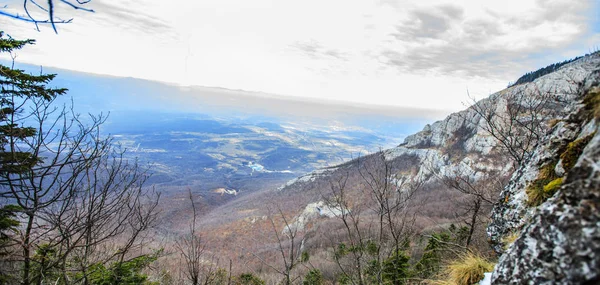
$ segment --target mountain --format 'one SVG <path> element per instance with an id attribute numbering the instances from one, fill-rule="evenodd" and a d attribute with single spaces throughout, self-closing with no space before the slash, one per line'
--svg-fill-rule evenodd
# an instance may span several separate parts
<path id="1" fill-rule="evenodd" d="M 466 224 L 470 230 L 467 244 L 483 249 L 488 248 L 488 237 L 500 258 L 493 277 L 497 284 L 551 283 L 558 281 L 567 284 L 600 279 L 600 243 L 599 191 L 600 175 L 598 165 L 600 136 L 598 130 L 600 67 L 600 53 L 595 53 L 565 64 L 556 70 L 527 83 L 512 86 L 477 102 L 467 109 L 450 115 L 445 119 L 426 126 L 421 131 L 409 136 L 399 145 L 334 166 L 322 168 L 292 179 L 275 190 L 255 195 L 218 208 L 207 216 L 204 226 L 232 244 L 246 244 L 260 238 L 263 254 L 277 242 L 268 238 L 269 226 L 268 219 L 276 213 L 288 217 L 284 226 L 279 222 L 284 231 L 291 225 L 308 233 L 302 241 L 303 247 L 317 257 L 315 263 L 332 266 L 327 253 L 336 244 L 333 240 L 350 242 L 352 238 L 344 235 L 344 227 L 335 221 L 341 214 L 330 214 L 338 211 L 359 214 L 367 224 L 375 222 L 378 210 L 375 188 L 393 187 L 399 193 L 411 193 L 401 215 L 411 217 L 411 232 L 431 237 L 432 233 L 452 229 L 451 223 Z M 234 213 L 216 225 L 213 220 L 230 212 Z M 412 251 L 413 257 L 424 256 L 422 251 Z M 270 207 L 259 201 L 270 201 Z M 459 207 L 470 206 L 466 212 Z M 245 237 L 239 237 L 241 227 Z M 367 226 L 365 233 L 372 234 Z"/>
<path id="2" fill-rule="evenodd" d="M 293 274 L 296 281 L 317 269 L 326 281 L 365 283 L 391 275 L 417 282 L 432 282 L 447 275 L 443 269 L 449 261 L 459 259 L 467 248 L 487 259 L 498 260 L 492 278 L 497 284 L 598 282 L 600 241 L 599 192 L 600 186 L 598 121 L 599 117 L 600 54 L 596 53 L 569 62 L 530 77 L 527 81 L 493 94 L 408 136 L 426 118 L 415 116 L 415 110 L 374 109 L 292 100 L 276 100 L 264 94 L 204 87 L 183 87 L 134 79 L 121 79 L 68 72 L 58 84 L 70 88 L 81 113 L 111 111 L 102 132 L 113 134 L 113 141 L 128 149 L 128 159 L 137 158 L 153 174 L 148 184 L 163 193 L 157 225 L 147 237 L 149 247 L 164 248 L 168 254 L 156 262 L 162 272 L 176 272 L 182 264 L 172 253 L 178 251 L 176 244 L 196 220 L 191 211 L 190 199 L 198 206 L 199 217 L 195 225 L 201 234 L 203 260 L 209 269 L 221 268 L 228 261 L 234 274 L 254 272 L 271 285 L 281 281 L 281 275 Z M 106 105 L 98 96 L 111 97 L 120 103 Z M 305 106 L 310 112 L 294 112 L 292 106 Z M 222 107 L 233 101 L 232 107 Z"/>
<path id="3" fill-rule="evenodd" d="M 501 192 L 499 202 L 494 208 L 487 231 L 496 249 L 502 253 L 493 275 L 493 284 L 523 283 L 548 284 L 597 284 L 600 280 L 600 201 L 600 65 L 596 59 L 587 59 L 595 69 L 579 82 L 577 95 L 567 107 L 567 114 L 554 121 L 554 125 L 536 147 L 534 154 L 528 162 L 515 171 L 509 183 Z M 532 204 L 532 197 L 541 192 L 545 197 L 540 203 Z M 510 243 L 506 242 L 508 236 L 512 236 Z"/>

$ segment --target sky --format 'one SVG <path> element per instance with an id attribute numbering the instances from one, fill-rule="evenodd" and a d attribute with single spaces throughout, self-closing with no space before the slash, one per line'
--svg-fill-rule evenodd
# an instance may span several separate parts
<path id="1" fill-rule="evenodd" d="M 500 1 L 422 0 L 304 0 L 300 1 L 280 0 L 167 0 L 93 0 L 84 6 L 96 12 L 92 13 L 74 9 L 56 0 L 56 15 L 64 19 L 74 18 L 71 23 L 58 25 L 58 35 L 47 26 L 41 26 L 38 32 L 32 24 L 0 16 L 0 28 L 15 38 L 35 38 L 36 45 L 17 52 L 17 61 L 92 73 L 155 80 L 176 85 L 217 87 L 320 100 L 453 111 L 463 109 L 469 97 L 482 98 L 502 89 L 526 72 L 596 50 L 600 47 L 600 0 L 504 0 Z M 3 0 L 0 11 L 22 14 L 23 0 Z"/>

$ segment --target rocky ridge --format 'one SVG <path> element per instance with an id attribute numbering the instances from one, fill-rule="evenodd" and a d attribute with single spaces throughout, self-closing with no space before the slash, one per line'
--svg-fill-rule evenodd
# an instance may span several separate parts
<path id="1" fill-rule="evenodd" d="M 488 228 L 488 233 L 493 244 L 498 252 L 503 252 L 493 274 L 493 284 L 580 284 L 591 281 L 598 282 L 600 277 L 600 129 L 598 122 L 600 92 L 600 62 L 595 58 L 592 62 L 596 67 L 581 83 L 579 95 L 568 107 L 568 114 L 560 119 L 539 144 L 532 158 L 515 172 L 512 178 L 500 195 L 500 201 L 492 211 L 492 220 Z M 531 205 L 531 196 L 536 183 L 541 177 L 550 175 L 557 186 L 554 195 L 538 206 Z M 549 181 L 543 188 L 544 192 L 552 188 Z M 511 234 L 516 240 L 511 243 L 506 241 Z"/>
<path id="2" fill-rule="evenodd" d="M 577 98 L 577 88 L 599 63 L 600 55 L 589 56 L 564 66 L 555 72 L 539 78 L 531 83 L 514 86 L 491 95 L 477 102 L 467 109 L 450 115 L 445 119 L 425 126 L 422 131 L 406 137 L 403 143 L 396 147 L 384 151 L 386 159 L 391 161 L 408 157 L 417 158 L 420 165 L 419 172 L 413 175 L 412 179 L 431 180 L 436 178 L 434 174 L 451 175 L 457 173 L 468 173 L 475 180 L 484 178 L 489 172 L 502 173 L 510 173 L 515 167 L 506 157 L 496 156 L 499 152 L 499 143 L 483 127 L 486 123 L 485 119 L 477 112 L 477 108 L 494 108 L 498 114 L 505 113 L 509 98 L 514 98 L 520 96 L 535 96 L 533 94 L 551 94 L 561 102 L 571 102 Z M 319 169 L 292 180 L 281 186 L 278 190 L 283 190 L 316 181 L 326 179 L 339 168 L 352 163 L 352 161 L 343 165 L 323 169 Z M 561 114 L 566 114 L 570 110 L 564 110 Z"/>
<path id="3" fill-rule="evenodd" d="M 530 83 L 514 86 L 491 95 L 463 111 L 452 114 L 445 119 L 424 127 L 422 131 L 408 137 L 399 146 L 384 151 L 385 159 L 394 163 L 410 160 L 412 165 L 418 165 L 417 171 L 403 173 L 405 179 L 433 182 L 441 175 L 466 174 L 474 181 L 487 179 L 492 175 L 512 175 L 495 205 L 487 231 L 495 250 L 502 254 L 493 276 L 494 284 L 578 284 L 584 281 L 595 280 L 600 277 L 600 191 L 600 167 L 598 163 L 600 156 L 600 139 L 597 118 L 590 117 L 590 103 L 584 104 L 584 99 L 592 92 L 597 92 L 600 79 L 600 52 L 565 65 L 555 72 L 543 76 Z M 526 96 L 536 96 L 550 93 L 558 104 L 554 106 L 556 112 L 544 119 L 560 118 L 551 123 L 546 134 L 538 143 L 531 156 L 518 166 L 510 158 L 501 155 L 501 144 L 485 130 L 486 121 L 476 108 L 491 108 L 498 114 L 506 113 L 508 105 L 516 103 L 510 99 Z M 558 185 L 553 196 L 537 205 L 530 202 L 528 191 L 533 182 L 539 181 L 539 174 L 551 168 L 553 185 Z M 326 181 L 353 161 L 331 168 L 318 170 L 286 183 L 279 190 L 284 191 Z M 581 149 L 566 157 L 574 143 Z M 508 246 L 509 237 L 516 237 L 516 241 Z M 547 187 L 550 183 L 541 186 Z"/>

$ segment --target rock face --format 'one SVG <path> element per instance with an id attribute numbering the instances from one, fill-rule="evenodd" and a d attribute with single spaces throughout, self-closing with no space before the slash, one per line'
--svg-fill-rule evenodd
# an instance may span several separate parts
<path id="1" fill-rule="evenodd" d="M 600 63 L 597 58 L 588 59 L 593 69 L 580 84 L 578 97 L 566 109 L 570 112 L 554 126 L 539 144 L 530 160 L 515 171 L 507 187 L 502 191 L 500 201 L 492 213 L 492 220 L 488 228 L 488 233 L 496 251 L 503 252 L 493 274 L 492 284 L 598 284 L 600 280 L 600 126 L 598 122 L 598 105 L 600 93 Z M 540 176 L 549 171 L 559 187 L 553 196 L 538 206 L 531 205 L 528 189 Z M 506 236 L 518 236 L 512 244 L 506 244 Z M 551 188 L 547 182 L 544 191 Z"/>
<path id="2" fill-rule="evenodd" d="M 466 174 L 471 181 L 484 180 L 495 176 L 512 175 L 494 207 L 487 231 L 493 247 L 501 256 L 492 277 L 493 284 L 580 284 L 587 281 L 600 282 L 600 101 L 600 52 L 563 66 L 554 72 L 538 78 L 532 83 L 515 86 L 496 93 L 478 102 L 475 106 L 449 116 L 445 119 L 426 126 L 422 131 L 406 138 L 401 145 L 383 152 L 386 161 L 406 165 L 398 168 L 404 180 L 433 181 L 441 175 Z M 558 118 L 539 141 L 531 154 L 525 158 L 516 170 L 511 158 L 503 156 L 502 146 L 485 128 L 487 121 L 475 108 L 480 107 L 491 108 L 502 117 L 515 102 L 510 99 L 525 96 L 536 96 L 551 94 L 556 103 L 553 115 L 543 119 Z M 349 172 L 355 160 L 333 168 L 319 170 L 293 180 L 282 186 L 279 190 L 284 191 L 296 189 L 306 191 L 328 186 L 327 182 L 338 172 Z M 533 202 L 528 190 L 533 183 L 538 184 L 543 199 Z M 590 101 L 588 95 L 594 92 L 596 97 Z M 515 241 L 509 245 L 509 237 Z M 539 178 L 545 175 L 548 181 Z"/>
<path id="3" fill-rule="evenodd" d="M 421 166 L 413 178 L 424 180 L 436 179 L 435 174 L 452 176 L 458 173 L 471 175 L 474 180 L 486 178 L 492 172 L 496 175 L 506 174 L 515 170 L 510 158 L 500 155 L 498 141 L 485 130 L 486 121 L 475 108 L 483 109 L 492 108 L 500 117 L 507 112 L 507 104 L 515 104 L 509 100 L 523 96 L 536 96 L 542 94 L 551 94 L 559 103 L 558 114 L 567 114 L 570 110 L 563 110 L 567 103 L 577 100 L 577 90 L 579 86 L 600 62 L 600 54 L 594 56 L 588 56 L 569 64 L 554 72 L 539 78 L 532 83 L 524 84 L 505 89 L 477 102 L 474 106 L 450 115 L 445 119 L 425 126 L 423 130 L 406 138 L 404 142 L 398 146 L 384 151 L 387 160 L 399 160 L 409 157 L 418 161 Z M 335 168 L 321 169 L 292 180 L 278 188 L 282 190 L 327 178 L 334 172 Z"/>

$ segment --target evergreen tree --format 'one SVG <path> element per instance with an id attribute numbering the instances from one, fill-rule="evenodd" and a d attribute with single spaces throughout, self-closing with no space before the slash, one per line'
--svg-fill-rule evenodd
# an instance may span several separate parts
<path id="1" fill-rule="evenodd" d="M 24 204 L 20 199 L 14 199 L 19 196 L 18 190 L 25 179 L 32 178 L 33 174 L 32 169 L 44 161 L 39 153 L 33 152 L 29 146 L 29 140 L 33 139 L 38 133 L 37 128 L 26 126 L 31 114 L 24 111 L 35 102 L 43 101 L 49 102 L 57 96 L 66 93 L 66 88 L 50 88 L 46 85 L 56 76 L 52 74 L 31 75 L 22 70 L 0 64 L 0 195 L 3 199 L 1 222 L 2 239 L 0 243 L 0 251 L 6 253 L 11 249 L 10 238 L 18 224 L 15 218 L 17 213 L 32 206 Z M 17 40 L 5 35 L 0 30 L 0 53 L 7 53 L 13 56 L 13 52 L 22 48 L 27 45 L 34 44 L 35 40 Z M 28 275 L 29 266 L 23 269 Z M 26 248 L 28 256 L 31 248 Z M 4 278 L 8 278 L 6 274 L 2 274 Z"/>
<path id="2" fill-rule="evenodd" d="M 45 86 L 57 75 L 51 74 L 30 75 L 21 70 L 0 64 L 0 178 L 0 184 L 16 183 L 9 178 L 14 174 L 23 174 L 42 161 L 37 153 L 33 153 L 28 150 L 22 150 L 21 144 L 28 138 L 34 137 L 37 132 L 36 128 L 25 126 L 27 115 L 22 113 L 30 99 L 41 99 L 50 101 L 59 95 L 66 93 L 67 89 L 61 88 L 49 88 Z M 0 31 L 0 52 L 12 54 L 13 51 L 18 50 L 29 44 L 34 44 L 35 40 L 16 40 L 6 36 Z"/>
<path id="3" fill-rule="evenodd" d="M 11 66 L 0 65 L 0 210 L 0 231 L 2 235 L 1 252 L 11 251 L 9 257 L 0 260 L 11 270 L 0 278 L 11 277 L 22 284 L 60 284 L 74 278 L 69 283 L 91 284 L 94 280 L 94 268 L 104 268 L 119 280 L 129 280 L 127 284 L 139 284 L 146 278 L 138 272 L 153 260 L 139 252 L 131 253 L 139 244 L 140 235 L 155 224 L 159 195 L 142 187 L 147 177 L 145 171 L 139 169 L 136 163 L 130 163 L 119 149 L 112 146 L 112 138 L 101 136 L 100 127 L 107 117 L 91 115 L 85 119 L 78 116 L 71 107 L 54 107 L 54 98 L 66 93 L 66 89 L 47 87 L 56 75 L 46 74 L 32 75 Z M 35 41 L 31 40 L 18 41 L 0 33 L 0 52 L 10 54 Z"/>

